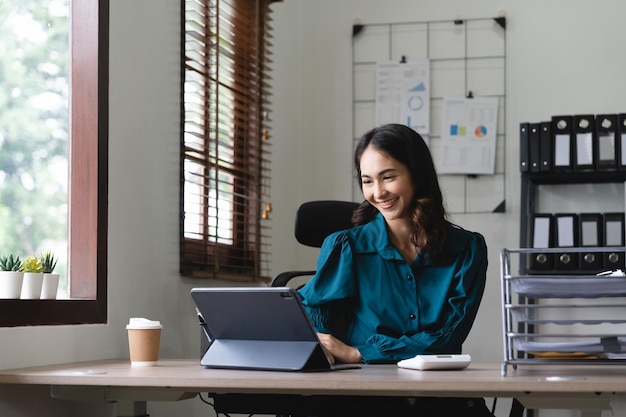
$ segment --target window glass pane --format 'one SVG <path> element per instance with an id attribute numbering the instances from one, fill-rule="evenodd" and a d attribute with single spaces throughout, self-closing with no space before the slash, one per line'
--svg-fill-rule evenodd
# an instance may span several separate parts
<path id="1" fill-rule="evenodd" d="M 59 260 L 55 271 L 61 274 L 59 297 L 67 296 L 68 164 L 69 24 L 69 0 L 1 0 L 0 5 L 0 110 L 0 237 L 0 253 L 14 253 L 22 258 L 49 250 L 53 251 Z"/>
<path id="2" fill-rule="evenodd" d="M 199 210 L 202 206 L 202 185 L 201 181 L 202 177 L 202 165 L 193 162 L 188 159 L 184 161 L 185 166 L 184 199 L 184 208 L 185 212 L 184 223 L 184 234 L 185 238 L 198 239 L 202 239 L 202 233 L 203 215 Z"/>
<path id="3" fill-rule="evenodd" d="M 208 206 L 209 214 L 208 218 L 209 220 L 210 240 L 217 243 L 233 245 L 233 186 L 234 176 L 221 172 L 217 172 L 214 168 L 211 172 L 211 184 L 209 194 L 209 202 Z M 217 176 L 218 180 L 214 181 Z"/>

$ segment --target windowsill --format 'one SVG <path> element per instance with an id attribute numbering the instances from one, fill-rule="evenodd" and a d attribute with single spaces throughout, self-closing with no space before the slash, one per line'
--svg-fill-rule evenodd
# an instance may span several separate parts
<path id="1" fill-rule="evenodd" d="M 106 323 L 106 305 L 96 300 L 71 299 L 53 300 L 3 299 L 0 302 L 0 327 L 30 326 L 37 325 L 56 325 Z"/>

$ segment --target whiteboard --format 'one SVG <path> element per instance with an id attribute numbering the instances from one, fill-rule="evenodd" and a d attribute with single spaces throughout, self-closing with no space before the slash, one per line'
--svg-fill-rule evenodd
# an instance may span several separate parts
<path id="1" fill-rule="evenodd" d="M 430 133 L 425 137 L 437 165 L 441 151 L 441 130 L 444 99 L 448 97 L 498 97 L 495 167 L 493 175 L 440 174 L 440 183 L 449 213 L 478 213 L 505 212 L 506 100 L 506 25 L 505 18 L 493 18 L 463 19 L 437 21 L 359 24 L 353 26 L 352 50 L 353 76 L 353 150 L 361 136 L 376 125 L 376 72 L 380 62 L 407 62 L 427 58 L 430 63 Z M 353 200 L 361 202 L 362 196 L 358 185 L 354 181 Z"/>

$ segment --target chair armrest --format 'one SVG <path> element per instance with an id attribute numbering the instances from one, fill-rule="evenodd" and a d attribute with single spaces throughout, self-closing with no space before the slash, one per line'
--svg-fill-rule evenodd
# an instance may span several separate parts
<path id="1" fill-rule="evenodd" d="M 311 270 L 307 271 L 288 271 L 280 273 L 273 279 L 271 283 L 271 287 L 285 287 L 291 279 L 301 276 L 311 276 L 315 274 L 316 270 Z"/>

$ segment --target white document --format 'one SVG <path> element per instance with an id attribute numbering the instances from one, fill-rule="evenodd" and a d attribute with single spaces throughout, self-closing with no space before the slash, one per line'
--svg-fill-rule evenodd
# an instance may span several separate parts
<path id="1" fill-rule="evenodd" d="M 533 229 L 534 233 L 533 238 L 533 248 L 548 248 L 550 240 L 550 218 L 546 217 L 536 217 L 534 220 L 534 225 Z"/>
<path id="2" fill-rule="evenodd" d="M 410 127 L 422 135 L 429 135 L 430 105 L 430 63 L 427 58 L 413 59 L 408 62 L 383 62 L 378 64 L 377 68 L 376 91 L 376 126 L 391 123 L 398 123 Z"/>
<path id="3" fill-rule="evenodd" d="M 571 167 L 570 154 L 570 134 L 555 134 L 555 149 L 554 162 L 555 166 L 560 167 Z"/>
<path id="4" fill-rule="evenodd" d="M 576 139 L 577 165 L 593 165 L 593 135 L 590 131 L 585 133 L 579 133 L 576 135 Z"/>
<path id="5" fill-rule="evenodd" d="M 495 170 L 495 160 L 497 131 L 498 97 L 477 97 L 475 98 L 445 98 L 443 108 L 442 133 L 442 144 L 438 172 L 444 174 L 484 174 L 493 175 Z"/>
<path id="6" fill-rule="evenodd" d="M 557 219 L 557 238 L 556 247 L 574 247 L 574 217 L 568 215 L 566 216 L 559 216 Z"/>

